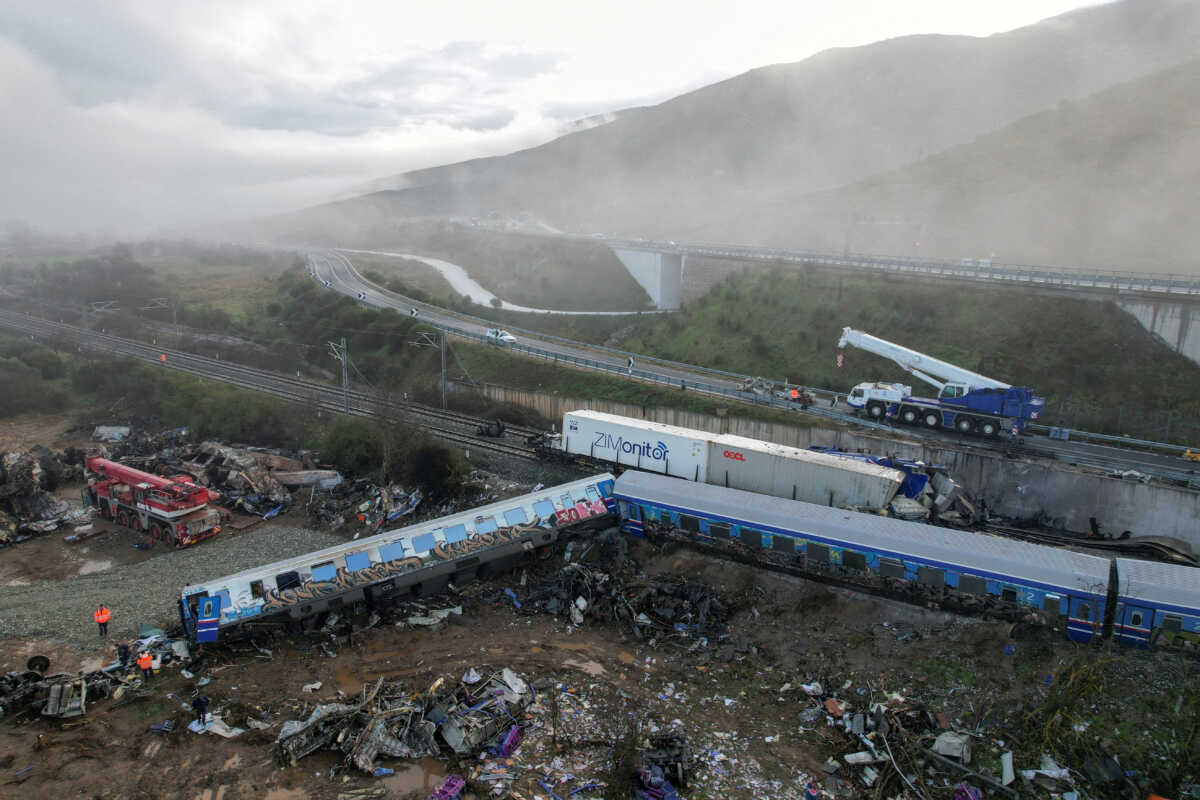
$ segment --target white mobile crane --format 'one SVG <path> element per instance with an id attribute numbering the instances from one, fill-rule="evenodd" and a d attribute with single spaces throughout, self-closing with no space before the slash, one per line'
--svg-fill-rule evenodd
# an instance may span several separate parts
<path id="1" fill-rule="evenodd" d="M 839 341 L 839 349 L 850 345 L 890 359 L 907 372 L 938 388 L 937 398 L 913 397 L 911 387 L 897 383 L 861 383 L 853 388 L 847 404 L 873 418 L 891 418 L 910 425 L 923 425 L 930 428 L 952 428 L 962 433 L 993 437 L 1006 428 L 1020 433 L 1028 421 L 1038 419 L 1045 400 L 1034 396 L 1032 389 L 1013 386 L 846 326 Z"/>

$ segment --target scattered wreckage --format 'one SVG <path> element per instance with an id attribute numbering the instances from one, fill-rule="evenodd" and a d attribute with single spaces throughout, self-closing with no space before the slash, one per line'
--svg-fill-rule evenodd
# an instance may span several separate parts
<path id="1" fill-rule="evenodd" d="M 519 742 L 522 728 L 519 722 L 534 694 L 526 680 L 508 667 L 483 676 L 473 668 L 448 690 L 443 677 L 423 692 L 412 694 L 399 683 L 386 683 L 381 676 L 371 687 L 364 686 L 359 702 L 318 704 L 304 720 L 285 721 L 275 743 L 275 760 L 283 767 L 319 750 L 328 749 L 344 752 L 348 763 L 369 774 L 375 774 L 375 759 L 380 755 L 414 760 L 448 751 L 462 758 L 488 750 L 511 752 Z"/>
<path id="2" fill-rule="evenodd" d="M 56 454 L 39 445 L 25 451 L 13 451 L 0 455 L 0 547 L 21 542 L 39 534 L 53 531 L 64 525 L 85 525 L 90 518 L 90 512 L 56 498 L 52 492 L 62 484 L 81 479 L 81 453 L 72 449 Z"/>

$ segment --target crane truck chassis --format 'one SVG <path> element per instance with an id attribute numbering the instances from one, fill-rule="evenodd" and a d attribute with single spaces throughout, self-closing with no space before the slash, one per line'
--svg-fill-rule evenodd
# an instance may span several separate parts
<path id="1" fill-rule="evenodd" d="M 960 433 L 994 437 L 1007 430 L 1017 433 L 1023 431 L 1027 423 L 1039 417 L 1044 401 L 1029 388 L 1012 386 L 846 326 L 838 346 L 851 345 L 891 360 L 907 372 L 938 388 L 937 398 L 914 397 L 910 386 L 898 383 L 859 383 L 848 396 L 848 405 L 874 419 L 889 418 L 907 425 L 920 425 L 933 429 L 953 429 Z"/>

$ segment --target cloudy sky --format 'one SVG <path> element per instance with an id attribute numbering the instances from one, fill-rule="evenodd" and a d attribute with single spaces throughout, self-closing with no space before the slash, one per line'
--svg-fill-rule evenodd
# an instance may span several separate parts
<path id="1" fill-rule="evenodd" d="M 990 35 L 1091 3 L 1074 0 L 1007 0 L 1003 3 L 954 0 L 799 0 L 716 2 L 701 0 L 615 0 L 574 2 L 358 0 L 338 3 L 303 0 L 215 0 L 190 2 L 49 0 L 0 0 L 0 100 L 6 112 L 0 130 L 0 220 L 17 218 L 49 230 L 162 232 L 293 209 L 341 195 L 367 181 L 416 168 L 506 152 L 544 142 L 581 117 L 664 99 L 764 64 L 798 61 L 818 51 L 914 33 Z"/>

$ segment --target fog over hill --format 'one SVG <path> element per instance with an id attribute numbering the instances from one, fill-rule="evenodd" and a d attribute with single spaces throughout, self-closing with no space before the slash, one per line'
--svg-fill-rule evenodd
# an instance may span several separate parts
<path id="1" fill-rule="evenodd" d="M 654 106 L 621 112 L 614 120 L 518 153 L 411 172 L 381 183 L 404 187 L 324 206 L 279 220 L 279 229 L 348 240 L 400 216 L 533 212 L 553 225 L 582 232 L 755 241 L 764 237 L 794 245 L 893 251 L 928 234 L 919 252 L 978 256 L 1001 236 L 1000 256 L 1011 260 L 1086 261 L 1066 247 L 1046 247 L 1062 231 L 1111 230 L 1105 221 L 1084 216 L 1113 209 L 1107 202 L 1055 209 L 1054 219 L 1040 218 L 1046 230 L 1024 245 L 1020 227 L 984 228 L 986 245 L 974 239 L 967 208 L 954 208 L 962 234 L 951 238 L 926 204 L 915 214 L 892 193 L 876 202 L 860 182 L 922 161 L 926 170 L 921 190 L 957 204 L 952 186 L 979 179 L 974 166 L 952 158 L 928 161 L 931 157 L 988 136 L 1025 117 L 1053 110 L 1057 125 L 1096 124 L 1096 118 L 1072 112 L 1072 105 L 1116 84 L 1145 77 L 1193 58 L 1200 35 L 1200 4 L 1184 0 L 1129 0 L 1074 12 L 988 38 L 937 35 L 903 37 L 860 47 L 826 51 L 801 62 L 760 68 Z M 1035 148 L 1013 146 L 1004 157 L 1018 160 L 994 167 L 1014 179 L 1035 170 L 1042 197 L 1071 198 L 1071 182 L 1083 191 L 1128 194 L 1136 176 L 1123 172 L 1095 181 L 1106 161 L 1054 157 Z M 1137 164 L 1154 164 L 1157 146 L 1183 157 L 1152 112 L 1125 103 L 1122 129 Z M 1057 137 L 1059 147 L 1087 146 L 1087 130 Z M 829 194 L 829 208 L 814 194 L 846 186 L 845 195 Z M 1120 160 L 1121 141 L 1110 138 L 1108 156 Z M 1182 98 L 1179 78 L 1160 88 Z M 979 213 L 1002 213 L 1003 204 L 979 208 Z"/>

